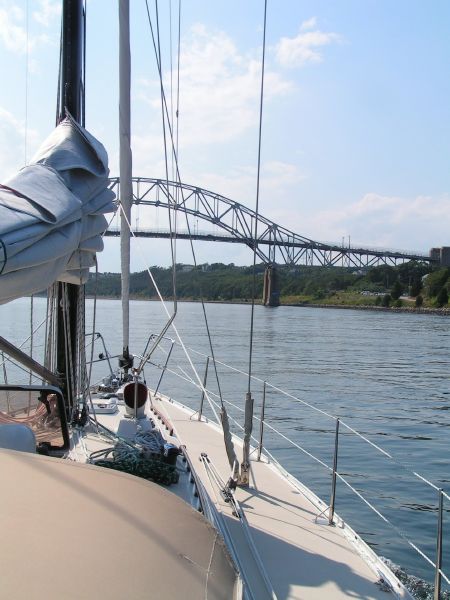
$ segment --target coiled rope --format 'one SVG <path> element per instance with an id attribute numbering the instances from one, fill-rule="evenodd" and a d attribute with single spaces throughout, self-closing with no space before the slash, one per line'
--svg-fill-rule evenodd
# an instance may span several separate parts
<path id="1" fill-rule="evenodd" d="M 175 465 L 168 464 L 165 460 L 164 449 L 165 442 L 160 432 L 156 430 L 149 431 L 138 431 L 133 442 L 118 440 L 115 445 L 104 449 L 92 452 L 89 457 L 89 462 L 95 465 L 120 471 L 162 484 L 169 485 L 178 482 L 179 475 Z"/>

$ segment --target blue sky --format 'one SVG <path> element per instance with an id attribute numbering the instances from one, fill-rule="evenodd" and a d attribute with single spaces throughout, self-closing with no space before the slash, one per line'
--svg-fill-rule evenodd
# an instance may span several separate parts
<path id="1" fill-rule="evenodd" d="M 344 237 L 356 244 L 427 251 L 432 245 L 450 245 L 450 78 L 449 3 L 435 0 L 431 2 L 374 0 L 309 1 L 269 0 L 260 211 L 266 216 L 300 234 L 318 240 L 340 241 Z M 180 111 L 180 166 L 182 179 L 255 207 L 259 78 L 263 7 L 263 0 L 234 1 L 189 0 L 182 3 L 182 25 Z M 48 0 L 0 1 L 0 71 L 4 79 L 0 89 L 0 176 L 2 180 L 24 164 L 54 125 L 60 16 L 59 3 Z M 112 174 L 117 174 L 118 157 L 117 112 L 117 7 L 112 0 L 88 0 L 87 127 L 103 141 L 109 153 Z M 133 68 L 133 150 L 135 175 L 164 177 L 158 84 L 144 0 L 132 0 Z M 252 263 L 249 249 L 234 245 L 197 243 L 198 261 Z M 159 1 L 166 92 L 170 96 L 169 0 Z M 166 242 L 150 241 L 143 246 L 148 263 L 166 265 L 170 261 Z M 101 270 L 118 270 L 116 242 L 109 240 L 100 261 Z M 162 224 L 165 216 L 140 210 L 140 225 Z M 173 61 L 175 65 L 178 0 L 172 0 Z M 182 243 L 177 254 L 180 261 L 193 262 Z M 136 261 L 133 268 L 144 267 Z"/>

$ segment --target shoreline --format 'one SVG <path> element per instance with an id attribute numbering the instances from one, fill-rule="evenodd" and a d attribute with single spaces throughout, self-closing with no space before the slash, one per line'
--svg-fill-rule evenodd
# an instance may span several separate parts
<path id="1" fill-rule="evenodd" d="M 418 308 L 414 307 L 388 307 L 364 305 L 326 304 L 322 304 L 303 302 L 293 302 L 289 303 L 281 303 L 280 307 L 297 307 L 354 310 L 361 310 L 376 311 L 396 313 L 425 314 L 432 314 L 442 316 L 450 316 L 450 308 L 446 308 L 422 307 Z M 234 301 L 218 300 L 205 300 L 205 304 L 222 304 L 251 305 L 251 301 L 238 300 Z M 130 300 L 136 301 L 159 302 L 159 299 L 155 298 L 130 297 Z M 97 299 L 108 300 L 116 300 L 120 301 L 120 297 L 110 296 L 97 296 Z M 186 299 L 178 299 L 177 301 L 181 303 L 185 302 L 200 303 L 200 300 Z M 86 299 L 94 299 L 95 296 L 87 295 Z M 261 300 L 254 303 L 261 307 Z M 171 302 L 171 298 L 165 300 Z"/>
<path id="2" fill-rule="evenodd" d="M 403 313 L 422 314 L 436 314 L 442 316 L 450 316 L 450 308 L 442 307 L 444 308 L 424 307 L 417 308 L 415 307 L 387 307 L 363 305 L 347 305 L 325 304 L 301 303 L 282 304 L 282 306 L 310 307 L 317 308 L 342 309 L 353 310 L 362 310 Z"/>

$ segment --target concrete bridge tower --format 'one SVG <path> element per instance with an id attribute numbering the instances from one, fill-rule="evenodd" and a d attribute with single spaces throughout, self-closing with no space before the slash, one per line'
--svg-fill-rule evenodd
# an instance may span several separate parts
<path id="1" fill-rule="evenodd" d="M 268 265 L 265 270 L 264 274 L 263 297 L 263 305 L 265 306 L 276 307 L 280 305 L 280 293 L 279 276 L 277 271 L 275 265 Z"/>

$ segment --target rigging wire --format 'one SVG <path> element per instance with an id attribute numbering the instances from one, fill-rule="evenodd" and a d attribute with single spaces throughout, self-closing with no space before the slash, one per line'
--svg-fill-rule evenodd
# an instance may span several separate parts
<path id="1" fill-rule="evenodd" d="M 250 326 L 249 359 L 248 376 L 248 393 L 251 393 L 251 381 L 253 350 L 254 326 L 255 299 L 256 291 L 256 258 L 257 254 L 256 250 L 257 244 L 258 220 L 259 214 L 260 179 L 261 163 L 262 122 L 263 112 L 264 83 L 265 63 L 266 35 L 267 0 L 265 0 L 264 5 L 263 43 L 262 52 L 261 78 L 260 93 L 259 122 L 258 145 L 257 170 L 256 193 L 255 220 L 253 251 L 253 269 L 252 292 L 252 300 Z"/>
<path id="2" fill-rule="evenodd" d="M 86 358 L 86 347 L 85 324 L 85 313 L 84 308 L 85 304 L 83 301 L 83 335 L 80 339 L 80 345 L 79 349 L 80 355 L 80 364 L 82 363 L 83 367 L 82 378 L 80 378 L 80 395 L 82 400 L 86 403 L 85 398 L 88 397 L 90 410 L 94 417 L 93 421 L 96 427 L 97 433 L 99 433 L 99 427 L 97 419 L 97 415 L 93 403 L 90 384 L 92 373 L 96 324 L 97 296 L 98 272 L 98 268 L 97 255 L 94 256 L 95 264 L 95 288 L 92 323 L 92 341 L 89 368 L 89 372 L 87 371 Z M 80 290 L 85 296 L 85 287 L 80 285 Z M 79 411 L 79 405 L 77 402 L 77 408 Z"/>
<path id="3" fill-rule="evenodd" d="M 161 102 L 163 122 L 167 185 L 167 193 L 169 213 L 169 220 L 171 236 L 171 246 L 172 244 L 173 232 L 170 220 L 170 200 L 167 161 L 167 154 L 165 120 L 167 117 L 167 123 L 170 135 L 173 157 L 175 162 L 178 180 L 181 183 L 178 160 L 175 149 L 172 127 L 165 94 L 162 73 L 159 31 L 159 25 L 157 4 L 157 0 L 155 0 L 157 21 L 158 51 L 156 47 L 155 38 L 148 5 L 148 0 L 146 0 L 147 12 L 158 69 L 160 80 L 160 84 Z M 227 412 L 223 402 L 219 379 L 215 361 L 213 361 L 215 374 L 221 401 L 220 422 L 218 418 L 218 421 L 222 426 L 227 456 L 237 478 L 237 472 L 235 468 L 237 461 L 229 428 Z M 176 270 L 176 262 L 172 251 L 174 295 L 174 312 L 163 330 L 158 337 L 151 350 L 144 361 L 141 361 L 140 368 L 143 366 L 157 346 L 171 324 L 179 339 L 183 345 L 173 322 L 176 315 L 176 282 L 175 278 Z M 214 358 L 214 352 L 203 297 L 201 297 L 202 308 L 212 357 Z M 186 214 L 186 221 L 191 249 L 195 267 L 198 273 L 197 263 L 193 243 L 189 221 Z M 187 351 L 185 352 L 192 369 L 201 384 L 201 382 L 197 372 Z M 204 393 L 207 398 L 216 417 L 217 415 L 206 392 Z M 175 200 L 175 227 L 178 203 Z M 154 280 L 149 269 L 148 271 L 153 281 Z M 182 192 L 183 204 L 185 201 L 184 196 Z"/>
<path id="4" fill-rule="evenodd" d="M 176 107 L 176 125 L 175 148 L 175 155 L 179 161 L 179 117 L 180 95 L 180 64 L 181 42 L 181 0 L 179 0 L 178 11 L 178 40 L 177 63 L 177 84 Z"/>
<path id="5" fill-rule="evenodd" d="M 56 282 L 50 286 L 47 291 L 47 305 L 46 318 L 45 341 L 45 352 L 44 365 L 48 368 L 53 371 L 56 363 L 55 359 L 56 337 L 57 292 L 58 283 Z"/>
<path id="6" fill-rule="evenodd" d="M 59 45 L 60 49 L 59 57 L 58 74 L 56 101 L 55 120 L 55 125 L 58 125 L 60 117 L 59 110 L 60 112 L 61 98 L 61 89 L 62 67 L 62 47 L 63 25 L 63 16 L 61 13 L 60 37 L 60 41 Z"/>
<path id="7" fill-rule="evenodd" d="M 78 288 L 77 317 L 77 338 L 76 368 L 75 377 L 76 375 L 75 387 L 74 406 L 77 406 L 82 394 L 84 393 L 86 380 L 86 364 L 85 341 L 85 312 L 84 308 L 85 304 L 85 289 L 81 282 Z"/>
<path id="8" fill-rule="evenodd" d="M 61 289 L 61 294 L 63 325 L 65 344 L 65 351 L 66 355 L 65 366 L 65 374 L 66 381 L 70 387 L 70 391 L 68 388 L 68 397 L 73 399 L 75 391 L 75 384 L 73 368 L 74 363 L 72 349 L 72 339 L 69 318 L 69 301 L 67 285 L 66 283 L 61 283 L 62 291 Z"/>
<path id="9" fill-rule="evenodd" d="M 158 69 L 160 77 L 161 90 L 162 98 L 165 110 L 172 147 L 173 156 L 175 161 L 177 180 L 181 186 L 181 177 L 179 167 L 179 161 L 177 152 L 178 142 L 178 127 L 179 121 L 178 117 L 179 111 L 179 88 L 177 98 L 177 133 L 176 146 L 169 116 L 169 112 L 162 79 L 161 69 L 154 33 L 150 12 L 148 8 L 148 0 L 146 0 L 147 12 L 154 50 L 157 62 Z M 210 350 L 213 361 L 215 375 L 222 407 L 223 409 L 222 393 L 218 374 L 215 359 L 215 355 L 206 312 L 201 285 L 199 282 L 200 300 L 207 333 Z M 185 215 L 191 251 L 196 272 L 198 271 L 198 266 L 191 233 L 191 228 L 187 214 Z M 178 43 L 180 48 L 181 31 L 181 2 L 180 2 L 179 25 L 179 34 Z M 180 54 L 180 49 L 178 49 L 178 89 L 179 87 L 179 76 Z M 184 193 L 181 187 L 180 188 L 183 203 L 185 202 Z M 170 203 L 170 198 L 169 189 L 167 188 L 167 194 L 168 203 Z"/>
<path id="10" fill-rule="evenodd" d="M 30 357 L 33 358 L 34 334 L 34 294 L 32 294 L 30 298 L 30 353 Z M 32 370 L 30 368 L 29 373 L 29 385 L 31 385 L 33 376 Z M 28 414 L 30 413 L 31 407 L 31 393 L 29 393 Z"/>
<path id="11" fill-rule="evenodd" d="M 172 0 L 169 0 L 169 46 L 170 68 L 170 110 L 172 126 L 173 127 L 174 118 L 174 114 L 173 109 L 174 109 L 173 100 L 173 56 L 172 51 L 173 47 L 172 36 Z M 172 181 L 174 178 L 174 168 L 175 170 L 174 162 L 173 153 L 171 153 L 171 167 Z"/>
<path id="12" fill-rule="evenodd" d="M 157 293 L 158 297 L 169 320 L 161 333 L 157 336 L 156 341 L 146 357 L 143 358 L 140 365 L 139 370 L 142 370 L 144 365 L 149 359 L 155 349 L 169 327 L 172 326 L 180 345 L 199 384 L 201 390 L 205 392 L 205 396 L 209 403 L 216 419 L 220 425 L 220 420 L 214 408 L 211 404 L 209 396 L 193 363 L 190 355 L 173 321 L 175 317 L 174 314 L 171 316 L 150 268 L 147 267 L 147 272 Z M 137 246 L 143 256 L 146 256 L 139 242 L 139 238 L 135 235 L 131 228 L 131 225 L 128 221 L 128 226 L 133 237 L 136 241 Z M 119 205 L 120 210 L 122 210 L 120 203 Z"/>
<path id="13" fill-rule="evenodd" d="M 82 68 L 83 72 L 83 76 L 81 84 L 82 90 L 82 104 L 81 125 L 85 128 L 85 111 L 86 107 L 85 99 L 86 71 L 86 54 L 87 38 L 86 34 L 87 28 L 87 2 L 88 1 L 84 2 L 83 11 L 83 52 L 82 59 L 83 63 Z"/>
<path id="14" fill-rule="evenodd" d="M 29 81 L 29 0 L 27 0 L 26 5 L 26 47 L 25 70 L 25 121 L 24 144 L 24 164 L 27 164 L 28 142 L 28 103 Z"/>
<path id="15" fill-rule="evenodd" d="M 166 182 L 167 194 L 169 199 L 169 178 L 168 159 L 167 146 L 166 123 L 166 111 L 167 113 L 167 122 L 170 129 L 170 120 L 165 97 L 162 70 L 162 59 L 160 39 L 159 14 L 158 7 L 158 0 L 155 0 L 156 24 L 157 47 L 155 43 L 154 32 L 148 4 L 148 0 L 146 0 L 147 13 L 153 41 L 158 70 L 159 76 L 162 120 L 164 147 Z M 172 278 L 174 311 L 175 315 L 177 311 L 176 278 L 176 240 L 177 206 L 175 202 L 174 219 L 174 227 L 172 227 L 172 220 L 170 202 L 168 204 L 168 214 L 170 233 L 170 241 L 172 261 Z"/>

